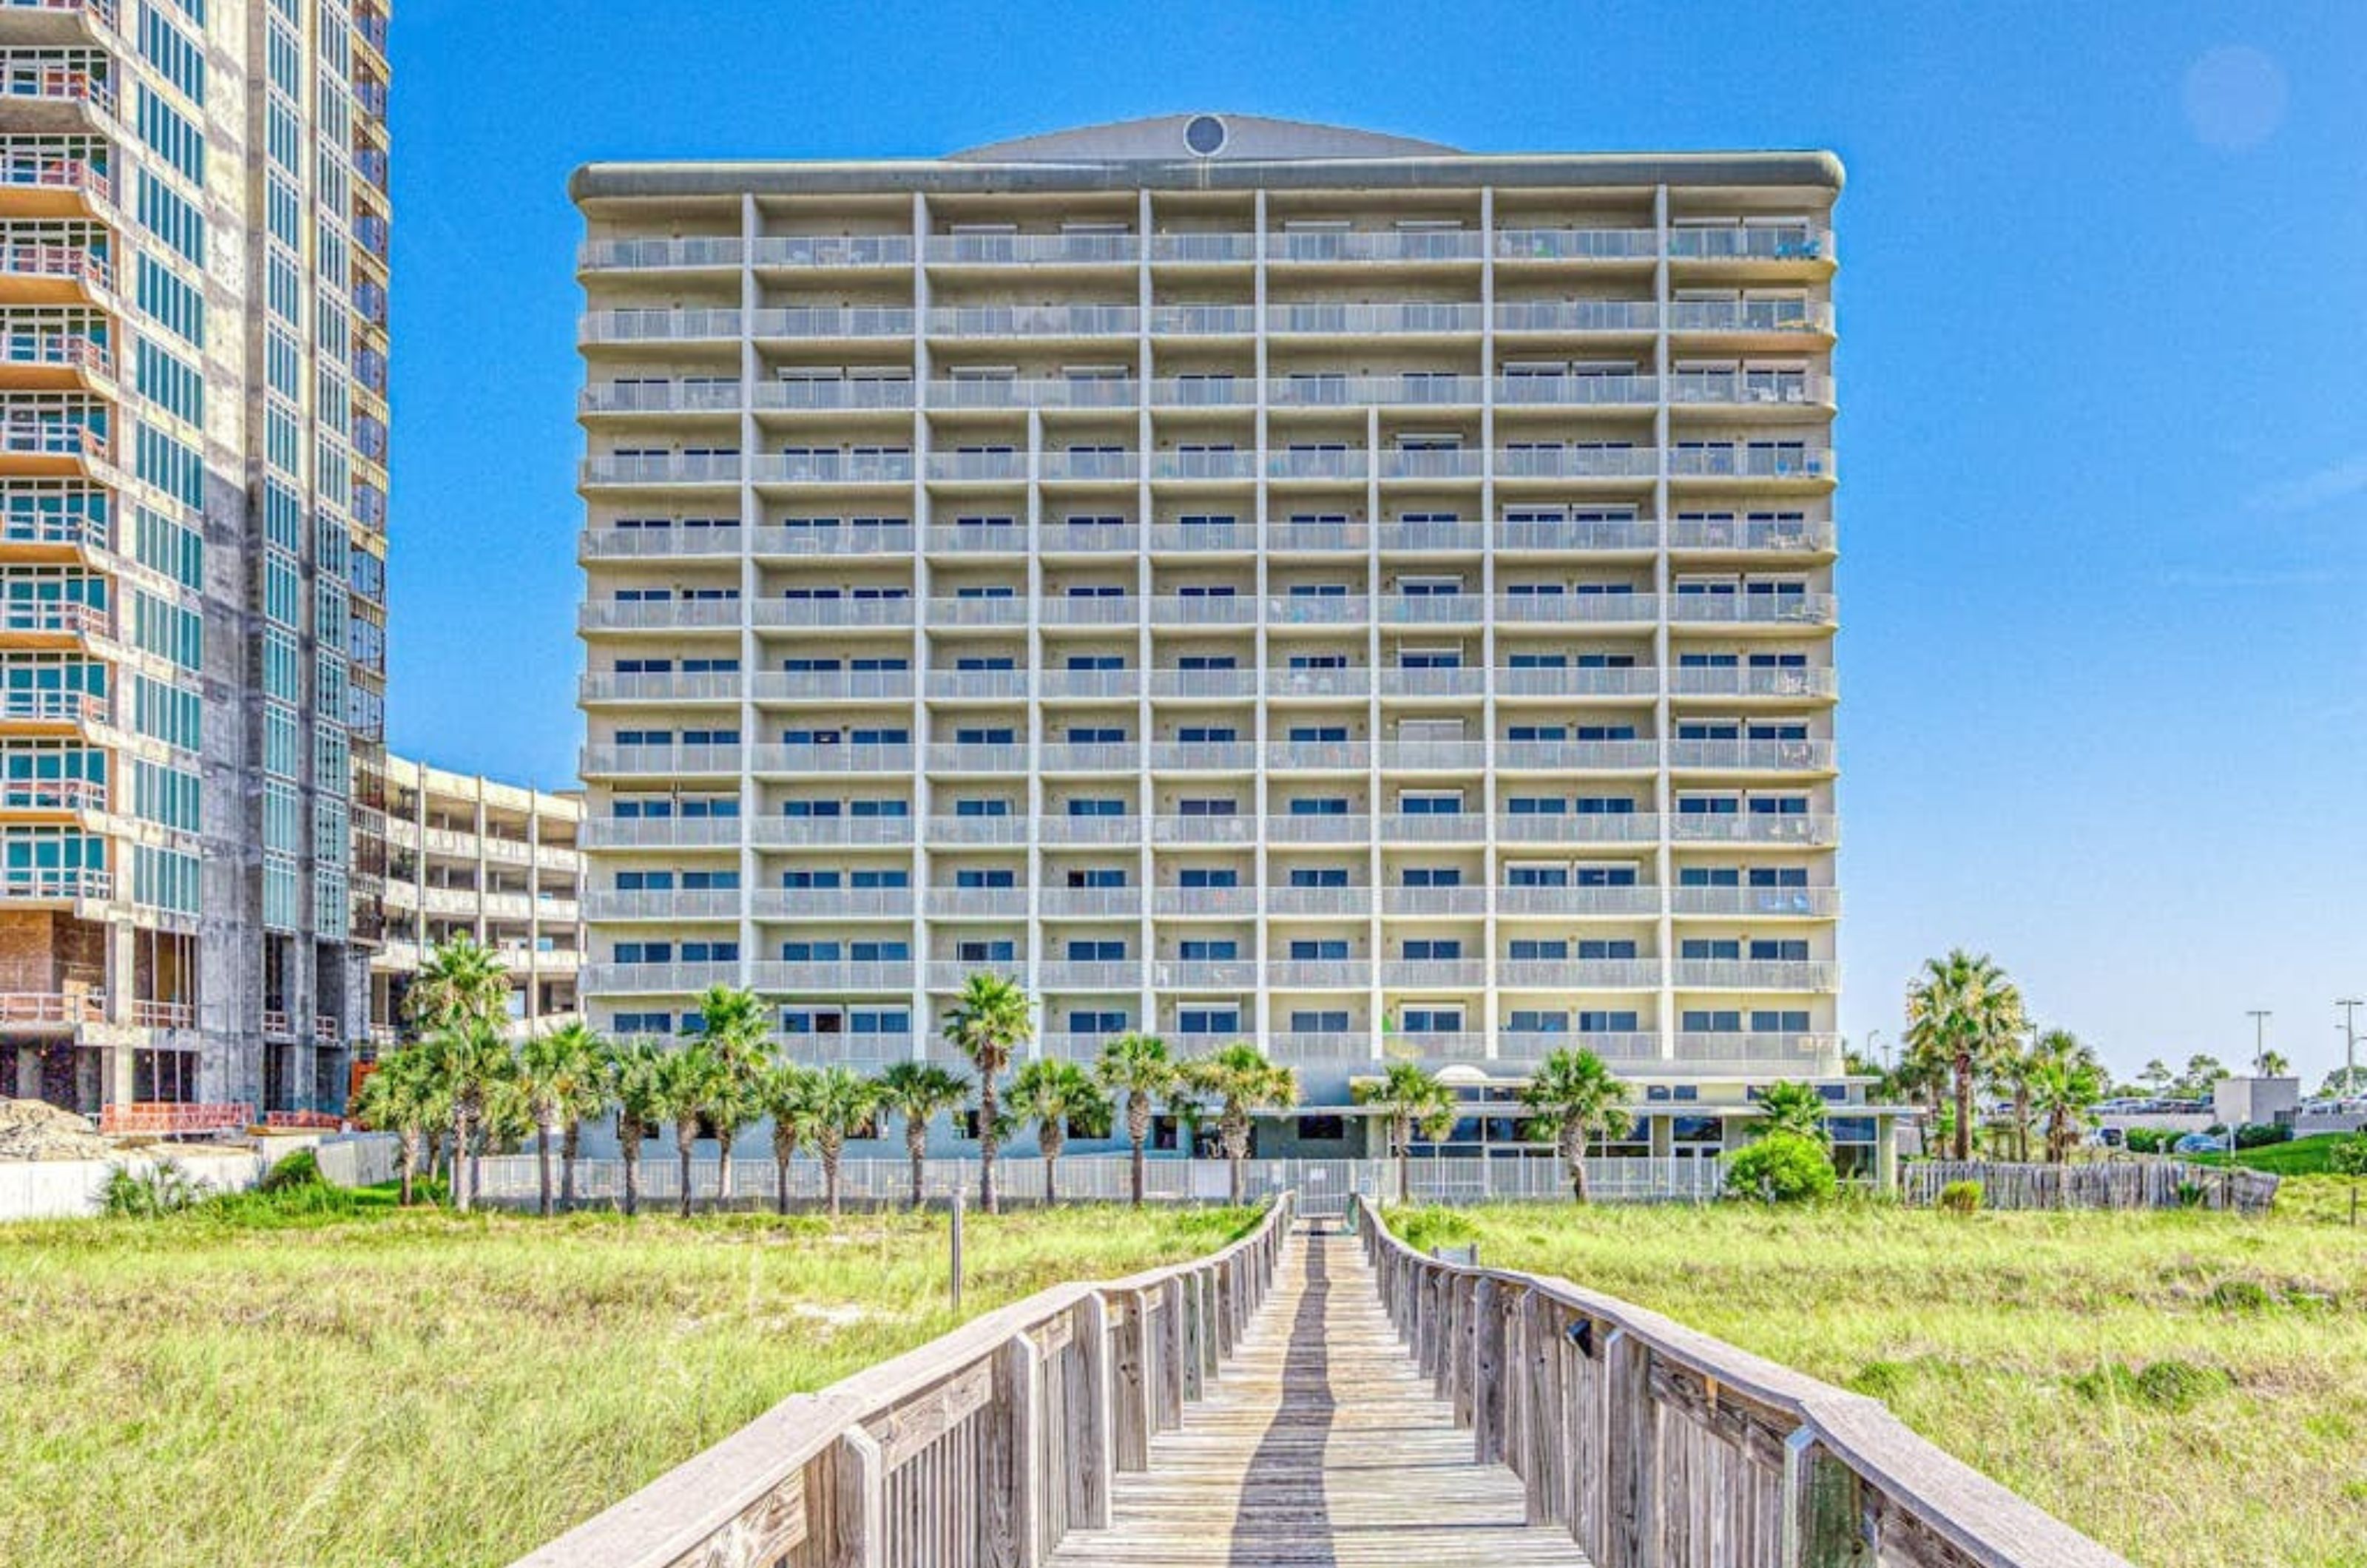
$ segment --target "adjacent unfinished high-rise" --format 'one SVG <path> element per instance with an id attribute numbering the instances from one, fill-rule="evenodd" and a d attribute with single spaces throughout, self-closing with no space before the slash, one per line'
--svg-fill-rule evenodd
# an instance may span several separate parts
<path id="1" fill-rule="evenodd" d="M 94 1111 L 140 1100 L 202 1101 L 291 1111 L 343 1104 L 345 1056 L 367 1015 L 367 951 L 377 927 L 375 846 L 355 784 L 377 777 L 383 709 L 389 239 L 386 10 L 372 0 L 0 0 L 0 1089 Z"/>
<path id="2" fill-rule="evenodd" d="M 1555 1047 L 1588 1045 L 1639 1086 L 1637 1149 L 1716 1152 L 1772 1077 L 1813 1078 L 1851 1102 L 1836 1022 L 1832 213 L 1841 172 L 1829 154 L 1487 155 L 1341 129 L 1202 114 L 1078 130 L 923 162 L 597 164 L 579 172 L 584 355 L 586 1007 L 611 1032 L 677 1033 L 701 987 L 744 983 L 772 997 L 788 1043 L 815 1058 L 874 1063 L 939 1053 L 942 1010 L 971 971 L 1012 973 L 1040 999 L 1039 1051 L 1087 1057 L 1117 1031 L 1154 1030 L 1186 1050 L 1248 1036 L 1300 1069 L 1312 1105 L 1272 1146 L 1338 1152 L 1353 1080 L 1401 1055 L 1458 1068 L 1478 1143 L 1513 1135 L 1512 1086 Z M 1837 1134 L 1871 1156 L 1876 1120 L 1843 1114 Z"/>

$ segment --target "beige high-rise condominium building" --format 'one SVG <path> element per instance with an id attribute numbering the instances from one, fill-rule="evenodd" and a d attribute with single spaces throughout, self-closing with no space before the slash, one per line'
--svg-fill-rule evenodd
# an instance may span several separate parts
<path id="1" fill-rule="evenodd" d="M 366 1015 L 367 951 L 378 919 L 368 799 L 383 727 L 389 240 L 386 13 L 381 0 L 0 0 L 0 1089 L 96 1111 L 139 1100 L 202 1101 L 294 1111 L 343 1105 L 346 1056 Z"/>
<path id="2" fill-rule="evenodd" d="M 874 1063 L 937 1052 L 941 1009 L 973 969 L 1009 971 L 1040 998 L 1040 1050 L 1083 1058 L 1125 1028 L 1196 1049 L 1246 1035 L 1299 1068 L 1316 1107 L 1344 1107 L 1351 1080 L 1399 1055 L 1455 1066 L 1478 1111 L 1557 1046 L 1587 1044 L 1640 1086 L 1644 1147 L 1716 1147 L 1773 1077 L 1842 1084 L 1836 1016 L 1831 212 L 1841 174 L 1829 154 L 1485 155 L 1337 128 L 1205 114 L 1066 131 L 923 162 L 598 164 L 582 171 L 584 392 L 587 1008 L 611 1031 L 670 1032 L 709 982 L 754 985 L 814 1058 Z M 1316 1112 L 1270 1144 L 1312 1151 L 1356 1135 Z"/>

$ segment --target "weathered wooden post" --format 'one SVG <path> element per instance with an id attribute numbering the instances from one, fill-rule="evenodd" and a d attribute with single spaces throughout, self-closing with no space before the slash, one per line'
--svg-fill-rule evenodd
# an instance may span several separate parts
<path id="1" fill-rule="evenodd" d="M 887 1568 L 884 1468 L 881 1447 L 857 1425 L 840 1435 L 833 1451 L 832 1542 L 831 1568 Z"/>
<path id="2" fill-rule="evenodd" d="M 1833 1459 L 1804 1427 L 1785 1439 L 1782 1484 L 1783 1497 L 1781 1568 L 1862 1568 L 1874 1561 L 1871 1544 L 1866 1539 L 1860 1477 L 1847 1465 Z"/>
<path id="3" fill-rule="evenodd" d="M 1040 1355 L 1033 1340 L 1025 1334 L 1013 1336 L 994 1359 L 994 1393 L 1000 1416 L 990 1435 L 991 1449 L 985 1491 L 987 1560 L 991 1568 L 1040 1568 L 1046 1555 L 1043 1539 L 1041 1491 L 1046 1479 L 1039 1474 L 1039 1434 L 1043 1418 Z"/>
<path id="4" fill-rule="evenodd" d="M 1601 1568 L 1657 1568 L 1659 1561 L 1655 1510 L 1657 1444 L 1649 1378 L 1649 1347 L 1622 1328 L 1614 1330 L 1603 1347 L 1605 1418 L 1603 1451 L 1605 1515 Z"/>
<path id="5" fill-rule="evenodd" d="M 1504 1393 L 1502 1380 L 1505 1344 L 1504 1319 L 1496 1280 L 1487 1275 L 1472 1280 L 1473 1323 L 1470 1403 L 1476 1460 L 1482 1464 L 1493 1464 L 1503 1457 Z"/>
<path id="6" fill-rule="evenodd" d="M 1152 1295 L 1149 1291 L 1134 1291 L 1125 1298 L 1125 1320 L 1116 1333 L 1112 1364 L 1114 1455 L 1115 1469 L 1124 1472 L 1147 1471 L 1150 1441 L 1156 1426 L 1151 1306 Z"/>
<path id="7" fill-rule="evenodd" d="M 1071 1467 L 1077 1472 L 1070 1523 L 1072 1529 L 1107 1529 L 1110 1518 L 1116 1464 L 1112 1326 L 1107 1303 L 1098 1291 L 1088 1293 L 1080 1306 L 1079 1347 L 1084 1386 L 1084 1422 L 1071 1438 Z"/>

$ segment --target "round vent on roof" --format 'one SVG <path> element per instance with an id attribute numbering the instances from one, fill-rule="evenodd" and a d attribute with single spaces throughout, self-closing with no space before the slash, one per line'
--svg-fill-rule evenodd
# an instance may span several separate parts
<path id="1" fill-rule="evenodd" d="M 1184 131 L 1184 139 L 1188 150 L 1197 156 L 1209 157 L 1221 150 L 1227 140 L 1227 129 L 1222 119 L 1215 116 L 1203 114 L 1195 117 L 1188 121 Z"/>

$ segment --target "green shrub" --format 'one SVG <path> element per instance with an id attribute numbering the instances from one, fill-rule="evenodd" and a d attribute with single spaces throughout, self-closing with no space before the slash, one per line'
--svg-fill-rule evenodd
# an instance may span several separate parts
<path id="1" fill-rule="evenodd" d="M 1953 1214 L 1968 1215 L 1977 1213 L 1984 1206 L 1985 1193 L 1982 1184 L 1976 1180 L 1965 1179 L 1945 1183 L 1937 1195 L 1936 1205 L 1942 1212 Z"/>
<path id="2" fill-rule="evenodd" d="M 2225 1371 L 2169 1358 L 2137 1369 L 2112 1360 L 2070 1381 L 2074 1391 L 2098 1402 L 2115 1401 L 2144 1404 L 2166 1411 L 2181 1412 L 2233 1388 L 2233 1380 Z"/>
<path id="3" fill-rule="evenodd" d="M 2177 1201 L 2182 1208 L 2200 1208 L 2204 1202 L 2208 1194 L 2200 1183 L 2188 1181 L 2180 1183 L 2176 1190 Z"/>
<path id="4" fill-rule="evenodd" d="M 289 1154 L 277 1161 L 265 1173 L 256 1190 L 266 1195 L 279 1194 L 302 1188 L 325 1185 L 324 1179 L 320 1171 L 315 1153 L 309 1148 Z"/>
<path id="5" fill-rule="evenodd" d="M 2328 1153 L 2329 1168 L 2335 1173 L 2353 1177 L 2367 1176 L 2367 1131 L 2337 1141 Z"/>
<path id="6" fill-rule="evenodd" d="M 2294 1134 L 2291 1125 L 2277 1123 L 2245 1123 L 2236 1130 L 2236 1145 L 2239 1150 L 2265 1146 L 2290 1142 Z"/>
<path id="7" fill-rule="evenodd" d="M 137 1170 L 127 1165 L 112 1165 L 101 1190 L 101 1211 L 106 1216 L 122 1218 L 152 1218 L 190 1208 L 203 1194 L 202 1188 L 178 1162 L 165 1157 Z"/>
<path id="8" fill-rule="evenodd" d="M 1787 1202 L 1831 1197 L 1837 1187 L 1837 1175 L 1829 1154 L 1818 1141 L 1793 1133 L 1775 1133 L 1760 1139 L 1728 1159 L 1727 1183 L 1729 1194 L 1772 1202 Z"/>
<path id="9" fill-rule="evenodd" d="M 2168 1153 L 2178 1135 L 2175 1132 L 2160 1129 L 2135 1127 L 2125 1130 L 2124 1145 L 2127 1151 L 2135 1154 L 2158 1155 Z"/>

